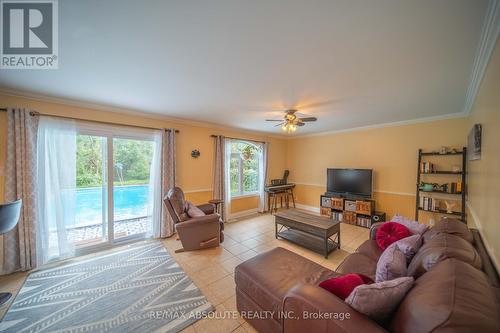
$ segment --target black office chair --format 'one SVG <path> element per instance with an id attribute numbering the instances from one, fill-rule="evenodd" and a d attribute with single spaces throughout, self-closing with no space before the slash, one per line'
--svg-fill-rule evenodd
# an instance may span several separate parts
<path id="1" fill-rule="evenodd" d="M 22 200 L 17 200 L 17 201 L 5 204 L 0 204 L 0 235 L 7 233 L 15 227 L 19 221 L 22 203 Z M 12 297 L 12 293 L 0 293 L 0 307 L 4 304 Z"/>

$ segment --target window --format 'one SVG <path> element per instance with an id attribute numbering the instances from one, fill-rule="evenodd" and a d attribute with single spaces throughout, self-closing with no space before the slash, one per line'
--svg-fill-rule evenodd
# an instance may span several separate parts
<path id="1" fill-rule="evenodd" d="M 262 150 L 260 146 L 250 142 L 244 141 L 232 141 L 231 146 L 230 175 L 230 191 L 232 197 L 247 195 L 252 194 L 257 194 L 259 190 L 259 161 L 262 157 Z"/>

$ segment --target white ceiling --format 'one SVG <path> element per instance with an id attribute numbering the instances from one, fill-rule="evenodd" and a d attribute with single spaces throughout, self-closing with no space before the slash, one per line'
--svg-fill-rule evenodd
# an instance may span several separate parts
<path id="1" fill-rule="evenodd" d="M 59 70 L 0 70 L 0 87 L 56 97 L 154 113 L 175 117 L 279 134 L 280 130 L 263 119 L 281 117 L 280 108 L 296 106 L 305 114 L 318 117 L 319 121 L 299 129 L 300 134 L 338 130 L 452 114 L 462 112 L 488 2 L 484 0 L 327 0 L 185 1 L 61 0 L 59 4 Z"/>

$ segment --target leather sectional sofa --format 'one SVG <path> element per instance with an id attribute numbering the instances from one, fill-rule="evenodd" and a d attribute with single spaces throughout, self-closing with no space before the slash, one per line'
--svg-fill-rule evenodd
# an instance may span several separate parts
<path id="1" fill-rule="evenodd" d="M 318 286 L 325 279 L 349 273 L 362 273 L 374 279 L 378 259 L 382 252 L 375 242 L 375 233 L 381 223 L 372 225 L 370 238 L 340 264 L 335 272 L 294 253 L 279 247 L 248 260 L 236 267 L 235 272 L 237 309 L 260 332 L 301 332 L 483 332 L 500 332 L 500 282 L 498 274 L 486 252 L 477 230 L 470 230 L 460 222 L 448 219 L 441 221 L 422 235 L 425 242 L 409 264 L 409 271 L 415 278 L 415 284 L 400 304 L 388 322 L 378 323 L 353 309 L 339 298 Z M 438 262 L 428 272 L 424 269 L 422 263 L 430 258 Z"/>

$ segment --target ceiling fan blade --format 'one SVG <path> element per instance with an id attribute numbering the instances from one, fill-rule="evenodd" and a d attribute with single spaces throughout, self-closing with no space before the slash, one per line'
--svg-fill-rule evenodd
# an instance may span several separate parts
<path id="1" fill-rule="evenodd" d="M 274 127 L 282 126 L 284 123 L 285 122 L 281 122 L 281 123 L 274 125 Z"/>
<path id="2" fill-rule="evenodd" d="M 298 118 L 300 121 L 305 122 L 312 122 L 317 121 L 317 118 L 315 117 L 306 117 L 302 118 Z"/>
<path id="3" fill-rule="evenodd" d="M 330 99 L 328 100 L 320 101 L 307 104 L 299 105 L 296 107 L 299 109 L 311 109 L 316 108 L 333 105 L 334 104 L 336 104 L 342 101 L 342 99 Z"/>
<path id="4" fill-rule="evenodd" d="M 306 124 L 303 122 L 299 122 L 301 121 L 297 122 L 297 124 L 295 125 L 299 126 L 303 126 Z"/>
<path id="5" fill-rule="evenodd" d="M 266 121 L 277 121 L 281 122 L 284 120 L 280 119 L 279 120 L 277 119 L 266 119 Z"/>

